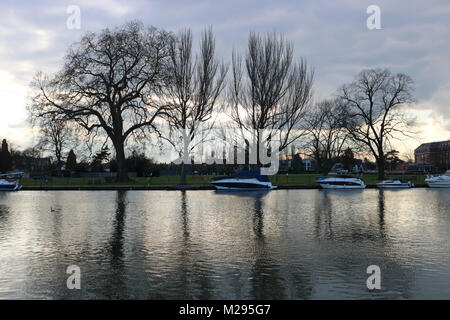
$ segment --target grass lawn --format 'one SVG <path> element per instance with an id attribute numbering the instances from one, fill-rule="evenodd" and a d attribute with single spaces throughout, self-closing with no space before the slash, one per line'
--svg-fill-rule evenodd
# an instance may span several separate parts
<path id="1" fill-rule="evenodd" d="M 180 183 L 180 176 L 163 176 L 161 177 L 143 178 L 141 177 L 132 179 L 132 181 L 125 183 L 107 183 L 104 178 L 64 178 L 54 177 L 49 180 L 48 187 L 72 187 L 93 186 L 97 185 L 102 186 L 149 186 L 163 186 L 176 185 Z M 316 179 L 322 175 L 318 174 L 289 174 L 288 181 L 284 174 L 270 176 L 271 182 L 275 185 L 316 185 Z M 213 176 L 204 175 L 202 176 L 187 176 L 187 185 L 209 186 Z M 424 184 L 425 175 L 387 175 L 387 178 L 400 178 L 404 180 L 409 180 L 415 184 Z M 23 178 L 20 183 L 27 188 L 27 186 L 46 187 L 45 180 L 37 180 L 29 178 Z M 373 185 L 379 182 L 376 174 L 366 174 L 361 176 L 367 185 Z"/>

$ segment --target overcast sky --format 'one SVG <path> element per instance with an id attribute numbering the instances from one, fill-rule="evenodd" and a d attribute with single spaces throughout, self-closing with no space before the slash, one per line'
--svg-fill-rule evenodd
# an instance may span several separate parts
<path id="1" fill-rule="evenodd" d="M 218 50 L 222 57 L 229 62 L 232 48 L 244 50 L 249 31 L 280 31 L 294 43 L 295 56 L 306 58 L 315 71 L 315 95 L 316 99 L 331 97 L 339 86 L 352 80 L 355 75 L 364 68 L 385 67 L 395 73 L 400 72 L 410 75 L 415 82 L 417 103 L 408 109 L 417 116 L 419 133 L 417 139 L 398 143 L 397 148 L 404 152 L 414 149 L 422 142 L 450 139 L 450 0 L 406 1 L 353 0 L 269 1 L 265 0 L 239 1 L 190 0 L 150 1 L 93 0 L 49 1 L 0 0 L 0 137 L 12 141 L 14 146 L 22 148 L 32 145 L 33 136 L 26 121 L 25 106 L 28 86 L 34 74 L 40 70 L 49 73 L 56 71 L 60 66 L 67 47 L 87 31 L 97 31 L 107 27 L 113 27 L 134 19 L 142 20 L 146 24 L 174 31 L 190 26 L 196 35 L 206 26 L 211 25 L 215 33 Z M 381 10 L 381 30 L 369 30 L 365 24 L 369 15 L 365 12 L 369 5 L 378 5 Z M 77 5 L 81 10 L 81 29 L 68 29 L 66 23 L 70 15 L 66 11 L 69 5 Z"/>

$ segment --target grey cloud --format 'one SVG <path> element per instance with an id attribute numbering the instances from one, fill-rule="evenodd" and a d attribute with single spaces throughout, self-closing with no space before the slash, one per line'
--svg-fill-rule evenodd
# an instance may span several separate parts
<path id="1" fill-rule="evenodd" d="M 338 1 L 316 0 L 297 1 L 287 0 L 275 2 L 267 0 L 237 1 L 209 1 L 205 0 L 189 1 L 176 0 L 168 1 L 159 0 L 145 1 L 98 0 L 93 2 L 85 0 L 55 1 L 46 0 L 37 2 L 5 0 L 0 3 L 0 69 L 12 73 L 20 84 L 27 85 L 37 70 L 52 72 L 60 66 L 65 50 L 87 30 L 95 31 L 107 27 L 112 27 L 136 18 L 153 25 L 175 31 L 188 26 L 198 33 L 206 25 L 212 25 L 215 31 L 218 50 L 225 60 L 230 60 L 232 47 L 245 51 L 247 35 L 251 30 L 264 32 L 278 30 L 294 43 L 297 57 L 305 56 L 316 71 L 316 93 L 323 98 L 332 95 L 339 86 L 351 80 L 361 69 L 369 67 L 388 67 L 394 72 L 408 73 L 416 82 L 416 99 L 422 104 L 415 107 L 420 109 L 426 104 L 438 116 L 449 119 L 448 97 L 445 93 L 450 87 L 450 3 L 446 0 L 413 1 L 387 0 L 374 1 L 381 7 L 382 30 L 367 30 L 366 25 L 366 8 L 375 2 L 371 0 L 342 0 Z M 68 4 L 78 4 L 82 11 L 82 30 L 68 30 L 65 23 L 68 16 L 65 11 Z"/>

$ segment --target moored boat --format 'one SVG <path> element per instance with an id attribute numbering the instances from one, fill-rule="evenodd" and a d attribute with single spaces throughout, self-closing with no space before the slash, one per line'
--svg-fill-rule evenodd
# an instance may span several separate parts
<path id="1" fill-rule="evenodd" d="M 20 190 L 22 186 L 19 185 L 18 181 L 11 182 L 4 179 L 0 179 L 0 191 L 15 191 Z"/>
<path id="2" fill-rule="evenodd" d="M 410 181 L 406 181 L 399 179 L 391 179 L 389 180 L 385 180 L 379 183 L 377 183 L 377 187 L 380 188 L 409 188 L 414 187 L 414 183 L 413 185 Z"/>
<path id="3" fill-rule="evenodd" d="M 262 175 L 259 169 L 254 169 L 230 175 L 230 176 L 216 178 L 215 180 L 211 182 L 217 190 L 271 190 L 277 187 L 272 185 L 267 175 Z"/>
<path id="4" fill-rule="evenodd" d="M 444 175 L 438 176 L 427 176 L 427 178 L 425 180 L 425 181 L 429 187 L 436 188 L 450 188 L 450 170 L 447 170 Z"/>
<path id="5" fill-rule="evenodd" d="M 364 189 L 366 186 L 363 180 L 354 177 L 342 175 L 341 176 L 331 177 L 322 177 L 317 179 L 317 183 L 319 184 L 321 188 L 326 189 Z"/>

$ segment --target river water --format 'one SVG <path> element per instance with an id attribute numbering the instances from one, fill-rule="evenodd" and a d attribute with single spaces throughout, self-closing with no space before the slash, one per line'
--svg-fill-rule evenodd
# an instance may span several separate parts
<path id="1" fill-rule="evenodd" d="M 0 194 L 0 299 L 421 299 L 450 299 L 450 190 L 417 189 L 390 191 L 368 189 L 359 191 L 343 190 L 277 190 L 268 192 L 162 191 L 27 191 Z M 381 289 L 369 290 L 366 284 L 369 265 L 379 266 L 381 274 Z M 68 278 L 67 267 L 75 264 L 80 268 L 81 289 L 68 290 L 66 283 Z"/>

